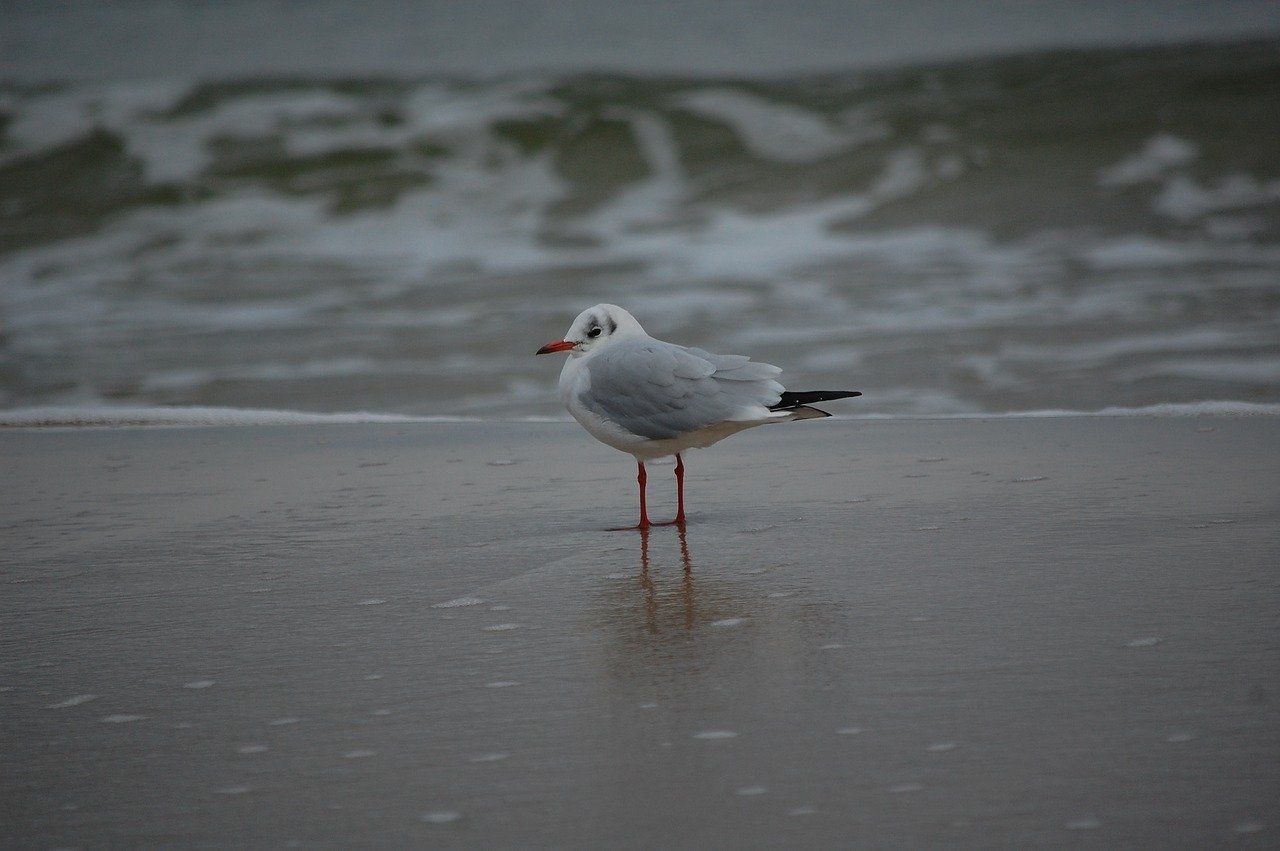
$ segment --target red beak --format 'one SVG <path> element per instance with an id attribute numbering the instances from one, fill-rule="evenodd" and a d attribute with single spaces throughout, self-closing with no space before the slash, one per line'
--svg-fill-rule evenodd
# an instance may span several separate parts
<path id="1" fill-rule="evenodd" d="M 572 342 L 564 340 L 560 340 L 546 344 L 539 349 L 535 354 L 542 354 L 560 352 L 572 350 L 576 344 Z"/>

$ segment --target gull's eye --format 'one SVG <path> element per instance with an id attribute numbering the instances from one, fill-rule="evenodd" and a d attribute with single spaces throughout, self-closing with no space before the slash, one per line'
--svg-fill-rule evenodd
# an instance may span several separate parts
<path id="1" fill-rule="evenodd" d="M 600 327 L 596 326 L 591 328 L 586 336 L 593 339 L 599 337 L 603 331 Z"/>

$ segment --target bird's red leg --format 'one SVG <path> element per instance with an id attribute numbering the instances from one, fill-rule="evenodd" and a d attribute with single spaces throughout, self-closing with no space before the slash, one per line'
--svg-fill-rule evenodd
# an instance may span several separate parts
<path id="1" fill-rule="evenodd" d="M 639 493 L 639 503 L 640 515 L 639 522 L 636 526 L 616 527 L 610 527 L 607 531 L 622 531 L 637 530 L 646 531 L 650 528 L 651 524 L 647 514 L 646 494 L 647 476 L 646 469 L 643 461 L 637 459 L 637 478 Z"/>
<path id="2" fill-rule="evenodd" d="M 670 521 L 666 521 L 653 525 L 676 525 L 682 527 L 685 525 L 684 497 L 684 468 L 682 459 L 680 454 L 676 453 L 676 463 L 675 472 L 677 483 L 677 499 L 678 505 L 676 517 Z"/>
<path id="3" fill-rule="evenodd" d="M 677 452 L 676 459 L 675 475 L 677 480 L 677 488 L 678 508 L 675 523 L 682 526 L 685 524 L 684 495 L 684 467 L 681 455 Z"/>
<path id="4" fill-rule="evenodd" d="M 637 460 L 638 470 L 637 478 L 639 489 L 639 496 L 640 518 L 637 528 L 642 530 L 649 529 L 650 523 L 647 515 L 646 500 L 646 492 L 647 476 L 645 467 L 643 461 Z"/>

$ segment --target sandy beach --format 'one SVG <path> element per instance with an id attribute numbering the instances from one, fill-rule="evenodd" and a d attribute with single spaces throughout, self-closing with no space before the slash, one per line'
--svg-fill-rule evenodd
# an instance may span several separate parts
<path id="1" fill-rule="evenodd" d="M 4 485 L 2 828 L 6 848 L 303 848 L 1274 847 L 1280 823 L 1280 633 L 1279 420 L 1271 416 L 824 421 L 756 430 L 689 458 L 690 525 L 641 533 L 602 530 L 634 519 L 633 465 L 567 423 L 428 423 L 213 428 L 0 430 Z M 655 517 L 670 513 L 671 467 L 653 467 L 649 480 Z"/>

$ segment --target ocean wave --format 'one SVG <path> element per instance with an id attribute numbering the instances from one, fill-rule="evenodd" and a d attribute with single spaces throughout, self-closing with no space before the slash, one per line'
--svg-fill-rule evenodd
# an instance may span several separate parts
<path id="1" fill-rule="evenodd" d="M 73 83 L 0 89 L 0 407 L 109 401 L 141 406 L 285 407 L 487 416 L 545 415 L 555 410 L 554 373 L 530 353 L 591 302 L 623 303 L 658 337 L 778 362 L 795 382 L 872 390 L 890 415 L 1132 405 L 1231 398 L 1267 404 L 1280 400 L 1272 375 L 1280 336 L 1280 41 L 1164 49 L 1061 52 L 854 73 L 758 79 L 540 73 L 485 80 L 398 78 Z"/>

